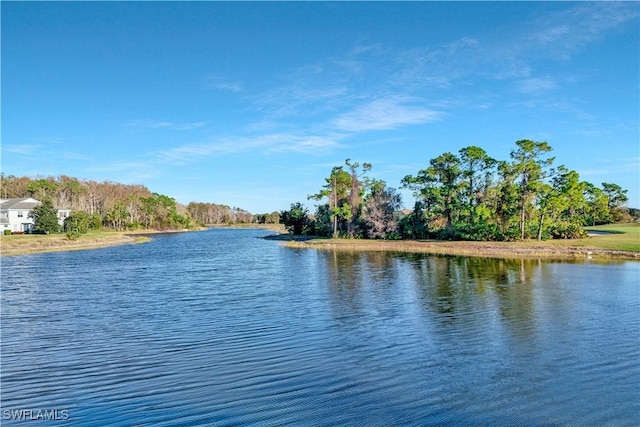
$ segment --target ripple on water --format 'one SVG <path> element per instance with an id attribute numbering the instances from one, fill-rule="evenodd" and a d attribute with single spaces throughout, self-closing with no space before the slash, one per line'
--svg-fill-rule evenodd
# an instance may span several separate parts
<path id="1" fill-rule="evenodd" d="M 339 253 L 291 250 L 255 237 L 269 233 L 255 230 L 213 230 L 205 232 L 158 236 L 149 244 L 62 254 L 45 254 L 3 259 L 1 288 L 2 310 L 2 409 L 69 408 L 70 424 L 83 425 L 547 425 L 632 425 L 640 419 L 640 350 L 640 301 L 637 288 L 638 262 L 607 265 L 476 259 L 419 255 Z"/>

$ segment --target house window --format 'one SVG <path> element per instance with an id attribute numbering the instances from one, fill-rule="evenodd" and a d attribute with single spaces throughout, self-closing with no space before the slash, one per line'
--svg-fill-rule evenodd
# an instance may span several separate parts
<path id="1" fill-rule="evenodd" d="M 23 217 L 23 213 L 24 212 L 20 211 L 17 213 L 17 217 L 19 218 L 22 218 Z"/>

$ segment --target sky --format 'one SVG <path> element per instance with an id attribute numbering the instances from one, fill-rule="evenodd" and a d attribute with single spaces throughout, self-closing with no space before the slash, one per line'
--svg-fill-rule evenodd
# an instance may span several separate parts
<path id="1" fill-rule="evenodd" d="M 628 190 L 629 206 L 640 208 L 640 29 L 640 2 L 15 2 L 1 2 L 2 129 L 1 164 L 3 174 L 32 177 L 65 175 L 87 180 L 140 184 L 185 204 L 194 201 L 224 204 L 258 213 L 287 209 L 292 202 L 304 202 L 313 212 L 316 202 L 306 196 L 319 192 L 332 168 L 348 160 L 373 164 L 369 176 L 398 189 L 402 178 L 427 167 L 431 158 L 476 144 L 497 160 L 508 160 L 517 140 L 546 141 L 553 149 L 556 164 L 578 171 L 582 180 L 594 183 L 612 182 Z M 404 207 L 413 207 L 413 195 L 403 190 Z"/>

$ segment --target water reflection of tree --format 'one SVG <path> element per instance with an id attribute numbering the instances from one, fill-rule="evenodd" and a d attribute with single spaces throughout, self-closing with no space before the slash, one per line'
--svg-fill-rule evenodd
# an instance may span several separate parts
<path id="1" fill-rule="evenodd" d="M 540 260 L 494 260 L 494 266 L 488 266 L 486 280 L 493 285 L 493 291 L 498 298 L 500 315 L 511 333 L 522 339 L 530 339 L 535 331 L 534 283 L 534 279 L 538 272 Z"/>
<path id="2" fill-rule="evenodd" d="M 329 277 L 329 294 L 333 309 L 339 319 L 352 315 L 357 314 L 360 310 L 360 300 L 359 295 L 363 279 L 360 265 L 362 254 L 330 251 L 323 254 L 327 264 L 327 270 Z"/>
<path id="3" fill-rule="evenodd" d="M 423 306 L 429 313 L 435 314 L 444 323 L 456 322 L 474 313 L 489 312 L 496 305 L 501 318 L 518 333 L 526 333 L 531 330 L 534 320 L 533 278 L 537 274 L 539 261 L 531 260 L 475 258 L 444 256 L 408 255 L 404 257 L 414 269 L 416 290 Z"/>
<path id="4" fill-rule="evenodd" d="M 336 318 L 344 321 L 355 316 L 362 318 L 372 314 L 385 315 L 398 307 L 391 301 L 398 297 L 392 289 L 397 286 L 397 269 L 396 260 L 387 253 L 377 252 L 362 252 L 328 251 L 322 253 L 327 266 L 330 302 Z"/>
<path id="5" fill-rule="evenodd" d="M 327 251 L 322 253 L 322 258 L 326 261 L 330 304 L 335 318 L 342 322 L 353 324 L 369 321 L 372 316 L 389 318 L 409 309 L 408 305 L 416 301 L 424 310 L 425 316 L 441 325 L 455 324 L 467 328 L 491 327 L 488 323 L 498 319 L 517 340 L 530 340 L 536 330 L 535 291 L 540 282 L 552 280 L 546 262 L 538 260 L 475 258 L 469 257 L 437 256 L 422 254 L 393 254 L 378 252 Z"/>

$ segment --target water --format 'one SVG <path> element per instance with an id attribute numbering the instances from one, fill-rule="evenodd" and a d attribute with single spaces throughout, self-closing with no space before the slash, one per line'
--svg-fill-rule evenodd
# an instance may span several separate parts
<path id="1" fill-rule="evenodd" d="M 267 230 L 218 230 L 157 236 L 151 243 L 86 251 L 10 257 L 2 258 L 1 414 L 3 425 L 22 425 L 16 418 L 57 417 L 69 425 L 327 425 L 640 425 L 640 262 L 591 262 L 514 261 L 404 254 L 321 252 L 280 247 L 277 242 L 259 239 Z M 60 425 L 61 421 L 44 421 L 33 425 Z"/>

